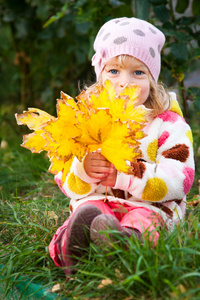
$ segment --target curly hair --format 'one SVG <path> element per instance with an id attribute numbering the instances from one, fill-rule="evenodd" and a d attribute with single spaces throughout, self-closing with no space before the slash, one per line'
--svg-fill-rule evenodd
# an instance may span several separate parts
<path id="1" fill-rule="evenodd" d="M 149 96 L 145 102 L 145 104 L 144 102 L 145 107 L 152 109 L 152 114 L 154 117 L 164 112 L 165 111 L 169 110 L 169 109 L 171 105 L 171 97 L 168 90 L 165 88 L 162 82 L 155 82 L 150 73 L 149 79 L 150 77 L 150 91 Z"/>

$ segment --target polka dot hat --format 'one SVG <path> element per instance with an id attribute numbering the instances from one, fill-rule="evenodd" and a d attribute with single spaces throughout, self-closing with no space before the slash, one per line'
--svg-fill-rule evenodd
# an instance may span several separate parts
<path id="1" fill-rule="evenodd" d="M 163 33 L 151 24 L 143 20 L 135 18 L 134 17 L 130 18 L 123 17 L 123 18 L 112 19 L 104 24 L 99 31 L 94 42 L 94 47 L 95 53 L 92 59 L 92 65 L 94 66 L 97 78 L 97 80 L 106 63 L 112 58 L 119 55 L 129 55 L 134 57 L 138 59 L 144 63 L 148 68 L 156 82 L 159 76 L 160 70 L 161 60 L 160 53 L 165 41 L 165 37 Z"/>

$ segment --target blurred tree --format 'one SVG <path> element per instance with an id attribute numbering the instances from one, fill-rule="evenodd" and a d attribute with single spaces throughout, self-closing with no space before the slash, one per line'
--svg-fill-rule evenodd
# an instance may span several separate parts
<path id="1" fill-rule="evenodd" d="M 1 97 L 1 102 L 20 104 L 26 108 L 30 106 L 42 107 L 53 114 L 55 107 L 55 100 L 59 97 L 60 89 L 74 97 L 78 92 L 78 81 L 82 83 L 96 80 L 90 62 L 93 52 L 93 42 L 96 34 L 102 24 L 112 18 L 126 16 L 130 17 L 135 16 L 149 21 L 159 27 L 166 34 L 166 43 L 162 60 L 163 70 L 160 78 L 169 85 L 178 84 L 186 118 L 188 114 L 187 98 L 196 99 L 200 89 L 185 89 L 184 83 L 185 75 L 191 71 L 192 62 L 200 58 L 200 36 L 199 32 L 200 16 L 200 0 L 148 0 L 144 1 L 134 0 L 103 0 L 99 1 L 89 0 L 46 0 L 42 1 L 36 0 L 0 0 L 0 61 L 1 79 L 0 83 Z M 196 108 L 200 111 L 199 101 L 195 101 Z"/>
<path id="2" fill-rule="evenodd" d="M 38 0 L 1 0 L 0 15 L 0 39 L 4 42 L 0 44 L 0 65 L 2 76 L 0 84 L 2 102 L 7 103 L 20 103 L 24 108 L 28 106 L 43 106 L 51 112 L 55 109 L 55 100 L 59 95 L 61 89 L 73 96 L 78 93 L 78 81 L 94 81 L 95 77 L 90 62 L 92 54 L 92 45 L 96 32 L 106 19 L 112 18 L 113 12 L 116 17 L 122 14 L 132 16 L 133 14 L 130 10 L 131 1 L 109 1 L 105 0 L 101 2 L 97 1 L 75 1 L 47 0 L 42 2 Z M 48 19 L 50 20 L 45 24 L 49 26 L 43 26 Z M 104 11 L 104 18 L 100 16 Z M 120 10 L 121 5 L 125 8 Z"/>

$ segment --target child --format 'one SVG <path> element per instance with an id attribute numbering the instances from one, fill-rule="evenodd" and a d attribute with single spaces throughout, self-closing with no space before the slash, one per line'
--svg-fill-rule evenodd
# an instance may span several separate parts
<path id="1" fill-rule="evenodd" d="M 70 205 L 71 214 L 68 220 L 58 229 L 49 246 L 50 254 L 56 265 L 64 268 L 66 275 L 71 274 L 71 267 L 75 264 L 77 257 L 83 256 L 83 250 L 89 246 L 90 240 L 100 246 L 104 246 L 110 240 L 100 231 L 110 229 L 109 238 L 114 242 L 116 237 L 112 233 L 112 229 L 118 230 L 120 235 L 129 237 L 134 234 L 139 240 L 142 234 L 149 232 L 149 237 L 155 244 L 159 237 L 158 229 L 164 226 L 170 230 L 180 220 L 184 218 L 186 203 L 186 196 L 192 185 L 194 177 L 194 166 L 191 130 L 183 118 L 174 93 L 168 93 L 161 84 L 157 83 L 160 71 L 160 53 L 165 40 L 164 34 L 150 23 L 139 19 L 126 17 L 111 20 L 104 24 L 97 35 L 94 44 L 95 54 L 92 61 L 97 77 L 97 83 L 103 83 L 108 79 L 113 83 L 117 94 L 128 84 L 135 84 L 141 86 L 141 93 L 137 105 L 143 104 L 153 112 L 149 118 L 144 130 L 146 135 L 141 141 L 142 158 L 132 163 L 133 175 L 119 173 L 115 168 L 99 151 L 87 154 L 82 162 L 75 158 L 70 171 L 63 186 L 61 182 L 62 172 L 56 175 L 55 180 L 65 195 L 71 198 Z M 86 184 L 87 189 L 80 189 L 80 183 Z M 104 202 L 106 189 L 107 189 L 107 200 Z"/>

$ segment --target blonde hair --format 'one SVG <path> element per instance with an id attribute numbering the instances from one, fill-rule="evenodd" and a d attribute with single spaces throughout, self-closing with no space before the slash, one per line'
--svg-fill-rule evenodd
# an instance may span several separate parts
<path id="1" fill-rule="evenodd" d="M 165 111 L 169 110 L 169 109 L 171 105 L 171 98 L 169 92 L 164 86 L 162 82 L 156 82 L 153 78 L 150 72 L 147 67 L 150 84 L 150 92 L 148 97 L 144 104 L 144 106 L 152 110 L 151 116 L 155 117 L 159 114 L 163 113 Z M 132 59 L 137 60 L 137 59 L 131 56 L 127 55 L 118 55 L 117 58 L 120 64 L 125 67 Z M 103 84 L 101 74 L 100 74 L 98 82 L 97 82 L 89 87 L 85 87 L 86 91 L 86 94 L 92 92 L 96 90 L 95 87 L 100 84 Z"/>
<path id="2" fill-rule="evenodd" d="M 168 90 L 165 88 L 162 82 L 154 82 L 156 81 L 152 78 L 151 74 L 149 74 L 150 82 L 150 91 L 149 96 L 145 102 L 144 105 L 146 107 L 152 109 L 152 114 L 154 117 L 170 109 L 171 105 L 171 97 Z"/>

